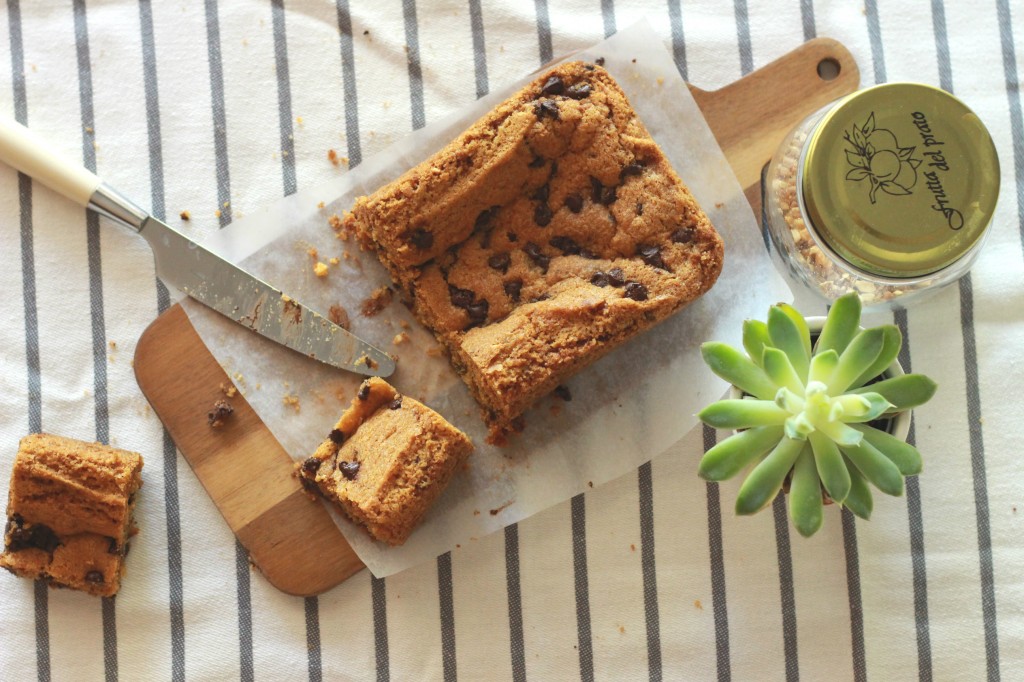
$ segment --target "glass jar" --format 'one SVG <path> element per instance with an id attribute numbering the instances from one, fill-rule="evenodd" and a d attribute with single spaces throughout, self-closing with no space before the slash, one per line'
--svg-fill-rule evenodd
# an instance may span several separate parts
<path id="1" fill-rule="evenodd" d="M 854 289 L 860 294 L 865 306 L 876 308 L 901 306 L 953 282 L 966 274 L 978 255 L 996 207 L 999 188 L 999 164 L 992 138 L 978 117 L 958 99 L 939 89 L 922 84 L 892 83 L 857 91 L 812 114 L 787 135 L 766 170 L 763 187 L 765 219 L 777 264 L 812 291 L 830 301 Z"/>

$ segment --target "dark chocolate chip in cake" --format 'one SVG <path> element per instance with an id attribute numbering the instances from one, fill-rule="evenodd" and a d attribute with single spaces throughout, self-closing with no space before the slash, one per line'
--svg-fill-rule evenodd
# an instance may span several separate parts
<path id="1" fill-rule="evenodd" d="M 534 214 L 534 220 L 537 225 L 541 227 L 545 227 L 550 223 L 553 216 L 552 211 L 546 203 L 541 203 L 536 206 Z"/>
<path id="2" fill-rule="evenodd" d="M 565 94 L 568 97 L 575 100 L 580 100 L 589 97 L 592 89 L 588 83 L 578 83 L 568 88 Z"/>
<path id="3" fill-rule="evenodd" d="M 577 214 L 583 209 L 583 200 L 581 196 L 577 194 L 569 194 L 565 200 L 565 205 L 572 213 Z"/>
<path id="4" fill-rule="evenodd" d="M 490 229 L 492 226 L 497 213 L 500 209 L 500 206 L 492 206 L 478 214 L 474 226 L 474 230 L 483 230 Z"/>
<path id="5" fill-rule="evenodd" d="M 487 320 L 489 308 L 488 300 L 482 299 L 467 307 L 466 311 L 470 319 L 473 326 L 481 324 Z"/>
<path id="6" fill-rule="evenodd" d="M 469 290 L 462 289 L 453 285 L 449 285 L 449 292 L 452 305 L 458 308 L 465 309 L 469 307 L 473 302 L 475 298 L 475 293 Z"/>
<path id="7" fill-rule="evenodd" d="M 397 410 L 401 408 L 402 404 L 403 397 L 401 395 L 397 395 L 392 401 L 389 405 L 389 409 L 393 410 Z"/>
<path id="8" fill-rule="evenodd" d="M 567 402 L 572 401 L 572 396 L 570 391 L 568 387 L 563 385 L 559 385 L 554 389 L 553 393 L 558 397 Z"/>
<path id="9" fill-rule="evenodd" d="M 521 292 L 523 284 L 522 280 L 516 279 L 504 283 L 503 287 L 505 292 L 513 302 L 519 302 L 520 300 Z"/>
<path id="10" fill-rule="evenodd" d="M 661 254 L 661 250 L 659 246 L 653 245 L 643 246 L 638 247 L 637 255 L 639 255 L 643 262 L 650 266 L 666 270 L 668 269 L 663 260 Z"/>
<path id="11" fill-rule="evenodd" d="M 354 480 L 359 472 L 360 464 L 358 461 L 343 461 L 338 463 L 338 469 L 346 480 Z"/>
<path id="12" fill-rule="evenodd" d="M 550 245 L 560 250 L 567 255 L 575 255 L 580 253 L 580 246 L 571 238 L 564 236 L 555 236 L 549 241 Z"/>
<path id="13" fill-rule="evenodd" d="M 608 272 L 609 283 L 614 287 L 620 287 L 624 286 L 626 282 L 624 273 L 621 268 L 611 268 Z"/>
<path id="14" fill-rule="evenodd" d="M 544 84 L 541 89 L 541 94 L 546 96 L 559 95 L 563 93 L 565 88 L 564 83 L 560 77 L 556 76 L 551 76 Z"/>
<path id="15" fill-rule="evenodd" d="M 550 188 L 548 184 L 544 184 L 534 191 L 530 197 L 531 199 L 543 202 L 547 201 L 549 197 Z"/>
<path id="16" fill-rule="evenodd" d="M 433 244 L 434 238 L 433 234 L 421 228 L 417 228 L 410 234 L 409 239 L 410 242 L 419 249 L 424 250 L 431 248 Z"/>
<path id="17" fill-rule="evenodd" d="M 584 64 L 584 69 L 588 71 L 594 71 L 595 67 L 593 64 Z"/>
<path id="18" fill-rule="evenodd" d="M 591 198 L 594 203 L 600 203 L 603 190 L 603 185 L 600 180 L 592 176 L 591 175 L 590 180 L 592 190 L 591 194 Z"/>
<path id="19" fill-rule="evenodd" d="M 648 299 L 648 292 L 645 286 L 638 282 L 630 282 L 625 285 L 624 295 L 629 298 L 636 301 L 643 301 Z"/>
<path id="20" fill-rule="evenodd" d="M 345 434 L 339 429 L 333 429 L 329 434 L 329 438 L 334 444 L 338 445 L 342 445 L 345 440 Z"/>
<path id="21" fill-rule="evenodd" d="M 671 240 L 676 243 L 689 243 L 693 241 L 696 231 L 692 228 L 687 227 L 685 228 L 681 228 L 675 231 L 671 236 Z"/>
<path id="22" fill-rule="evenodd" d="M 617 189 L 613 186 L 607 186 L 602 189 L 600 199 L 600 203 L 607 206 L 615 202 L 617 198 Z"/>
<path id="23" fill-rule="evenodd" d="M 303 461 L 302 468 L 303 473 L 310 477 L 315 476 L 323 461 L 315 457 L 311 456 Z"/>
<path id="24" fill-rule="evenodd" d="M 545 117 L 556 119 L 560 118 L 558 106 L 556 102 L 552 100 L 544 100 L 534 104 L 534 113 L 538 119 L 542 119 Z"/>
<path id="25" fill-rule="evenodd" d="M 600 58 L 595 59 L 595 63 L 599 66 L 604 66 L 605 62 L 605 58 L 603 57 L 598 57 Z"/>
<path id="26" fill-rule="evenodd" d="M 597 271 L 591 276 L 590 283 L 596 286 L 601 287 L 607 287 L 610 283 L 608 274 L 602 271 Z"/>
<path id="27" fill-rule="evenodd" d="M 511 263 L 511 255 L 507 252 L 503 252 L 492 255 L 488 259 L 488 264 L 490 268 L 497 270 L 503 273 L 506 273 Z"/>
<path id="28" fill-rule="evenodd" d="M 108 554 L 115 555 L 119 553 L 121 548 L 117 539 L 112 537 L 108 539 Z"/>
<path id="29" fill-rule="evenodd" d="M 509 231 L 506 235 L 508 241 L 514 243 L 518 241 L 518 236 L 513 232 Z"/>
<path id="30" fill-rule="evenodd" d="M 15 552 L 30 548 L 39 548 L 51 554 L 61 543 L 54 531 L 44 524 L 35 524 L 25 528 L 23 518 L 15 514 L 12 518 L 15 523 L 15 528 L 8 530 L 8 551 Z"/>
<path id="31" fill-rule="evenodd" d="M 541 252 L 539 246 L 532 242 L 528 242 L 523 249 L 527 256 L 539 267 L 546 273 L 550 263 L 550 258 Z"/>
<path id="32" fill-rule="evenodd" d="M 624 180 L 627 177 L 640 175 L 643 171 L 643 166 L 637 163 L 632 163 L 624 166 L 620 173 L 620 181 Z"/>
<path id="33" fill-rule="evenodd" d="M 104 582 L 104 576 L 102 572 L 97 570 L 93 570 L 86 573 L 85 577 L 85 581 L 87 582 L 99 584 Z"/>
<path id="34" fill-rule="evenodd" d="M 528 167 L 533 168 L 538 168 L 543 166 L 546 162 L 545 158 L 540 156 L 536 156 L 528 165 Z"/>
<path id="35" fill-rule="evenodd" d="M 643 203 L 639 202 L 636 205 L 636 213 L 638 216 L 642 216 L 643 214 L 644 207 Z"/>
<path id="36" fill-rule="evenodd" d="M 364 382 L 360 387 L 357 393 L 357 398 L 362 401 L 366 401 L 369 396 L 370 392 L 370 387 L 368 382 Z"/>
<path id="37" fill-rule="evenodd" d="M 590 250 L 585 248 L 580 248 L 579 255 L 587 259 L 591 260 L 595 260 L 599 258 L 599 255 L 594 252 Z"/>

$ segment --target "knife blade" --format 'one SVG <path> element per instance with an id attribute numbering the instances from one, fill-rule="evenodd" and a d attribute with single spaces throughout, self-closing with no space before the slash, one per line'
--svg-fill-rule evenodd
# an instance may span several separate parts
<path id="1" fill-rule="evenodd" d="M 364 375 L 386 377 L 393 373 L 395 364 L 391 356 L 354 335 L 315 311 L 193 241 L 185 235 L 149 214 L 86 169 L 63 159 L 40 138 L 22 125 L 5 117 L 0 117 L 0 160 L 39 181 L 70 199 L 139 233 L 149 244 L 154 254 L 157 274 L 165 283 L 266 338 L 323 363 Z"/>

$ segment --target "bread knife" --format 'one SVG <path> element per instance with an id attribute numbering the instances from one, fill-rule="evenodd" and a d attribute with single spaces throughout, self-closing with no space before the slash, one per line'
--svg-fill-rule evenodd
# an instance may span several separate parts
<path id="1" fill-rule="evenodd" d="M 83 167 L 64 160 L 41 138 L 24 126 L 6 117 L 0 117 L 0 160 L 75 202 L 140 234 L 149 244 L 154 254 L 157 274 L 164 283 L 179 290 L 248 329 L 304 355 L 332 366 L 369 376 L 387 377 L 395 370 L 394 360 L 386 353 L 362 340 L 315 311 L 193 241 L 183 234 L 149 214 Z"/>

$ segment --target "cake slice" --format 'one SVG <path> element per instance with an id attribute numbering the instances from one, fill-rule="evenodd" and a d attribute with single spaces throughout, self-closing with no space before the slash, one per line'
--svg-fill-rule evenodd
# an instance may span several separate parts
<path id="1" fill-rule="evenodd" d="M 483 410 L 493 443 L 522 427 L 521 415 L 534 403 L 583 368 L 705 293 L 715 282 L 722 268 L 723 242 L 609 74 L 599 66 L 576 61 L 557 66 L 492 110 L 440 152 L 369 196 L 358 198 L 342 226 L 357 233 L 365 246 L 375 250 L 419 320 L 433 331 Z"/>
<path id="2" fill-rule="evenodd" d="M 119 591 L 130 536 L 134 534 L 133 513 L 141 481 L 142 457 L 138 453 L 46 434 L 34 434 L 21 439 L 11 478 L 4 551 L 0 558 L 0 565 L 19 576 L 47 581 L 51 586 L 72 588 L 101 596 L 112 596 Z"/>
<path id="3" fill-rule="evenodd" d="M 383 379 L 371 378 L 363 383 L 349 408 L 314 454 L 298 465 L 298 474 L 307 485 L 316 489 L 356 523 L 364 526 L 373 538 L 391 545 L 403 544 L 473 448 L 469 438 L 434 411 L 414 399 L 401 395 Z"/>

